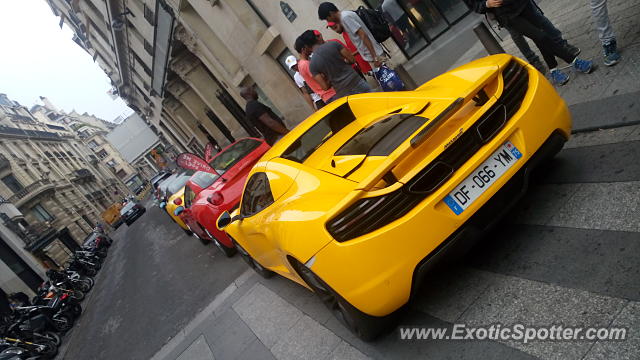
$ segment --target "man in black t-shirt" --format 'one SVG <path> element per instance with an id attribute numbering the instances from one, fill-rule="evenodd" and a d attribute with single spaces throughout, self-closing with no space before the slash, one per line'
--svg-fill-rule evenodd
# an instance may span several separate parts
<path id="1" fill-rule="evenodd" d="M 248 86 L 243 88 L 242 87 L 240 94 L 247 102 L 245 112 L 246 112 L 247 120 L 257 128 L 262 134 L 264 138 L 269 145 L 273 145 L 278 139 L 289 131 L 282 120 L 268 107 L 258 101 L 258 96 L 254 86 Z"/>

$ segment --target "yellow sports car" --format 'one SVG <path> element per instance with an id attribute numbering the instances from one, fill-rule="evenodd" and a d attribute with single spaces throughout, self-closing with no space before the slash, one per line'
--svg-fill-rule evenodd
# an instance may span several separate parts
<path id="1" fill-rule="evenodd" d="M 180 217 L 180 216 L 176 215 L 175 210 L 184 203 L 184 195 L 185 189 L 184 184 L 179 190 L 169 197 L 165 206 L 165 209 L 172 219 L 184 230 L 190 235 L 191 231 Z"/>
<path id="2" fill-rule="evenodd" d="M 496 223 L 525 191 L 531 170 L 542 161 L 555 155 L 570 136 L 571 120 L 567 106 L 544 76 L 520 59 L 507 55 L 496 55 L 474 61 L 431 80 L 414 91 L 360 94 L 337 100 L 315 113 L 279 141 L 254 167 L 248 178 L 239 209 L 230 214 L 223 213 L 217 222 L 234 240 L 242 257 L 264 277 L 277 273 L 313 290 L 352 331 L 364 339 L 373 339 L 409 299 L 423 275 L 450 250 L 464 250 L 477 235 Z"/>

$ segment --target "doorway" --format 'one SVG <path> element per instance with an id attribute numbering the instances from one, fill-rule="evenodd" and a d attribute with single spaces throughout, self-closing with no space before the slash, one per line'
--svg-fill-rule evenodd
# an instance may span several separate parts
<path id="1" fill-rule="evenodd" d="M 0 238 L 0 259 L 30 288 L 35 291 L 43 281 L 41 277 L 5 243 L 4 239 Z"/>

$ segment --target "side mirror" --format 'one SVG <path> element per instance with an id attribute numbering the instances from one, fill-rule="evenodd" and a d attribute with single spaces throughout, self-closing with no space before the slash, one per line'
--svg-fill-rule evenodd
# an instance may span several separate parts
<path id="1" fill-rule="evenodd" d="M 178 216 L 185 210 L 184 207 L 180 206 L 178 207 L 174 210 L 174 215 L 177 216 Z"/>
<path id="2" fill-rule="evenodd" d="M 217 221 L 217 225 L 218 229 L 222 230 L 231 223 L 231 217 L 228 211 L 224 211 L 219 217 Z"/>
<path id="3" fill-rule="evenodd" d="M 227 226 L 232 223 L 238 220 L 242 220 L 242 216 L 241 215 L 237 215 L 233 217 L 232 218 L 228 211 L 226 211 L 222 213 L 218 219 L 217 224 L 218 230 L 222 230 Z"/>

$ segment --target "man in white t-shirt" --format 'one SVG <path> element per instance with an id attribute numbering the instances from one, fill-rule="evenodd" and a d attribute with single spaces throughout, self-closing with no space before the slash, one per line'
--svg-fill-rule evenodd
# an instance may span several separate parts
<path id="1" fill-rule="evenodd" d="M 298 69 L 297 59 L 292 54 L 285 59 L 286 64 L 291 70 L 295 71 L 294 80 L 308 104 L 314 109 L 317 110 L 323 106 L 324 106 L 324 103 L 319 95 L 312 91 L 303 78 Z"/>
<path id="2" fill-rule="evenodd" d="M 357 14 L 353 11 L 339 11 L 337 7 L 331 2 L 324 2 L 319 5 L 318 12 L 319 19 L 340 24 L 347 33 L 363 59 L 371 64 L 374 69 L 378 68 L 381 64 L 387 60 L 385 56 L 384 50 L 381 45 L 377 42 L 370 31 Z"/>

